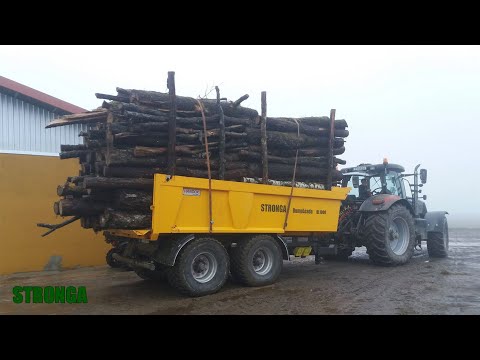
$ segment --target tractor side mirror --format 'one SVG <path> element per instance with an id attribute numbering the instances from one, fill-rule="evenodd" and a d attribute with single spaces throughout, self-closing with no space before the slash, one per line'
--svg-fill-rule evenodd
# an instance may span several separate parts
<path id="1" fill-rule="evenodd" d="M 420 169 L 420 179 L 422 184 L 425 184 L 427 181 L 427 170 L 425 169 Z"/>
<path id="2" fill-rule="evenodd" d="M 354 188 L 358 188 L 359 186 L 359 177 L 357 176 L 353 176 L 352 179 L 353 186 Z"/>
<path id="3" fill-rule="evenodd" d="M 423 195 L 422 199 L 423 197 L 423 200 L 427 200 L 427 195 Z"/>

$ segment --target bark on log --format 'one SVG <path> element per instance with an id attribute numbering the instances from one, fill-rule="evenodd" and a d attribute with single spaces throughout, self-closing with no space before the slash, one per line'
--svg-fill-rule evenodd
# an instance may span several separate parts
<path id="1" fill-rule="evenodd" d="M 87 150 L 87 146 L 83 144 L 78 144 L 80 145 L 60 145 L 60 151 L 63 152 L 75 151 L 82 150 Z"/>
<path id="2" fill-rule="evenodd" d="M 169 105 L 169 95 L 165 93 L 150 91 L 146 91 L 131 89 L 121 89 L 127 91 L 130 95 L 130 102 L 141 104 L 147 104 L 151 106 L 156 106 L 162 108 L 167 109 Z M 226 116 L 242 117 L 243 116 L 250 118 L 254 118 L 258 116 L 258 112 L 253 109 L 246 108 L 239 106 L 233 102 L 221 102 L 221 104 L 223 111 Z M 187 111 L 199 111 L 197 100 L 190 97 L 185 97 L 176 95 L 177 109 Z M 216 100 L 201 99 L 202 103 L 203 103 L 207 114 L 213 114 L 217 113 L 217 107 Z"/>
<path id="3" fill-rule="evenodd" d="M 104 229 L 147 229 L 151 227 L 152 218 L 151 214 L 144 214 L 134 213 L 123 211 L 118 211 L 111 209 L 107 209 L 99 218 L 99 226 Z"/>
<path id="4" fill-rule="evenodd" d="M 323 156 L 328 155 L 328 148 L 318 148 L 310 147 L 308 148 L 299 149 L 299 156 Z M 282 157 L 295 157 L 296 149 L 278 149 L 269 148 L 269 154 Z M 345 147 L 338 147 L 333 149 L 333 155 L 342 155 L 345 151 Z M 250 145 L 248 150 L 260 153 L 262 148 L 258 145 Z"/>
<path id="5" fill-rule="evenodd" d="M 89 151 L 90 150 L 76 150 L 74 151 L 69 151 L 61 152 L 59 155 L 60 159 L 79 158 L 84 158 Z"/>
<path id="6" fill-rule="evenodd" d="M 330 123 L 330 119 L 327 115 L 322 117 L 307 117 L 299 118 L 295 118 L 277 117 L 269 117 L 266 122 L 270 122 L 273 124 L 280 122 L 281 123 L 288 122 L 292 123 L 296 126 L 295 119 L 301 124 L 310 126 L 314 126 L 320 128 L 324 128 L 329 129 Z M 349 126 L 344 119 L 339 119 L 335 121 L 335 129 L 343 129 Z"/>
<path id="7" fill-rule="evenodd" d="M 61 118 L 52 121 L 44 128 L 51 128 L 61 126 L 76 124 L 82 124 L 100 122 L 105 122 L 107 115 L 107 111 L 102 109 L 101 111 L 94 111 L 86 113 L 75 114 L 71 115 L 67 115 Z"/>
<path id="8" fill-rule="evenodd" d="M 275 131 L 269 131 L 267 134 L 268 149 L 277 148 L 296 149 L 310 146 L 327 147 L 328 145 L 328 138 L 324 137 L 316 137 L 303 134 L 298 135 L 297 133 L 287 133 Z M 249 144 L 261 144 L 261 133 L 260 129 L 247 129 L 248 138 Z M 334 148 L 343 146 L 344 142 L 343 138 L 335 138 Z"/>
<path id="9" fill-rule="evenodd" d="M 328 165 L 328 157 L 315 157 L 311 156 L 307 157 L 303 156 L 298 156 L 297 162 L 299 165 L 316 166 L 320 167 Z M 268 155 L 268 161 L 271 162 L 276 163 L 293 165 L 295 162 L 295 157 L 281 157 L 272 155 Z M 262 160 L 262 155 L 263 154 L 246 150 L 240 150 L 239 154 L 242 158 L 251 160 L 260 161 Z M 334 158 L 335 163 L 345 165 L 346 161 L 336 158 Z"/>
<path id="10" fill-rule="evenodd" d="M 166 157 L 144 158 L 136 158 L 134 155 L 134 150 L 130 149 L 116 149 L 111 151 L 105 162 L 107 166 L 121 165 L 128 166 L 157 166 L 159 167 L 166 166 Z"/>
<path id="11" fill-rule="evenodd" d="M 87 216 L 92 215 L 99 214 L 103 212 L 107 204 L 91 201 L 88 199 L 83 198 L 81 199 L 63 199 L 59 201 L 59 215 L 64 216 L 77 216 L 75 215 L 83 216 Z"/>
<path id="12" fill-rule="evenodd" d="M 86 190 L 81 186 L 73 185 L 72 183 L 68 183 L 64 185 L 58 185 L 57 188 L 57 195 L 60 196 L 67 196 L 71 195 L 75 197 L 80 197 L 87 194 Z"/>
<path id="13" fill-rule="evenodd" d="M 115 209 L 134 211 L 142 213 L 144 212 L 146 213 L 151 211 L 150 207 L 153 203 L 153 197 L 152 192 L 143 191 L 135 190 L 128 190 L 123 189 L 115 191 L 114 196 L 114 201 L 113 205 Z"/>
<path id="14" fill-rule="evenodd" d="M 153 179 L 118 178 L 90 177 L 89 177 L 85 178 L 83 183 L 83 187 L 89 189 L 116 189 L 120 188 L 131 189 L 148 190 L 152 191 L 153 187 Z"/>

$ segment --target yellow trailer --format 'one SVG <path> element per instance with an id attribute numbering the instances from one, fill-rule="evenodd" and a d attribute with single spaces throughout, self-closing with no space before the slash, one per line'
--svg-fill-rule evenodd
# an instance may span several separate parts
<path id="1" fill-rule="evenodd" d="M 106 233 L 110 239 L 130 239 L 124 253 L 113 255 L 117 261 L 127 263 L 143 278 L 163 277 L 166 273 L 171 284 L 183 293 L 193 296 L 204 295 L 218 291 L 222 287 L 230 273 L 240 282 L 249 286 L 259 286 L 273 283 L 280 273 L 283 259 L 289 259 L 289 248 L 283 236 L 302 236 L 310 239 L 336 232 L 341 202 L 346 198 L 349 188 L 334 187 L 330 190 L 322 190 L 248 183 L 156 174 L 154 178 L 154 185 L 151 228 L 134 230 L 111 230 Z"/>

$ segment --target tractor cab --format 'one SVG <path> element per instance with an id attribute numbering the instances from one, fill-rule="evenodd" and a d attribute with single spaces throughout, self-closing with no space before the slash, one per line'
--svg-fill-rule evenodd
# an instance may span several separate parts
<path id="1" fill-rule="evenodd" d="M 360 164 L 359 166 L 347 168 L 340 170 L 343 174 L 342 186 L 351 188 L 348 198 L 349 201 L 363 201 L 372 196 L 383 194 L 397 195 L 401 198 L 407 198 L 404 183 L 401 175 L 405 170 L 403 166 L 395 164 L 389 164 L 385 162 L 381 164 L 374 165 L 370 164 Z"/>

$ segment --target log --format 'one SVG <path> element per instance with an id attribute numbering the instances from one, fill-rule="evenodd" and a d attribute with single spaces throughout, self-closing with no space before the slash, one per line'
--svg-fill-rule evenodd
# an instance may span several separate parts
<path id="1" fill-rule="evenodd" d="M 84 177 L 82 176 L 70 176 L 72 177 L 67 177 L 67 182 L 70 182 L 74 184 L 78 184 L 84 181 Z"/>
<path id="2" fill-rule="evenodd" d="M 292 123 L 296 126 L 295 119 L 302 125 L 312 126 L 320 128 L 329 129 L 330 125 L 330 119 L 327 115 L 322 117 L 307 117 L 299 118 L 295 118 L 277 117 L 270 117 L 266 120 L 272 124 L 288 122 Z M 344 119 L 339 119 L 335 121 L 335 129 L 343 129 L 349 126 Z"/>
<path id="3" fill-rule="evenodd" d="M 267 123 L 267 130 L 270 131 L 291 132 L 296 133 L 300 129 L 300 133 L 312 136 L 327 137 L 329 136 L 329 129 L 316 127 L 314 126 L 299 123 L 298 130 L 297 128 L 297 124 L 286 121 L 279 121 L 272 123 Z M 335 137 L 349 137 L 349 131 L 343 128 L 335 129 Z"/>
<path id="4" fill-rule="evenodd" d="M 103 169 L 103 176 L 107 177 L 134 178 L 152 178 L 154 174 L 159 173 L 166 174 L 167 170 L 166 167 L 138 167 L 116 166 L 105 166 Z M 205 159 L 177 158 L 177 175 L 191 176 L 190 169 L 206 170 L 207 166 L 206 165 Z M 228 162 L 226 165 L 226 170 L 233 170 L 248 169 L 248 163 L 244 162 Z M 219 160 L 210 160 L 212 170 L 219 170 Z"/>
<path id="5" fill-rule="evenodd" d="M 86 177 L 83 183 L 83 187 L 89 189 L 116 189 L 120 188 L 131 189 L 148 190 L 152 191 L 153 187 L 153 180 L 151 179 L 120 178 L 89 177 Z"/>
<path id="6" fill-rule="evenodd" d="M 137 190 L 129 190 L 121 189 L 115 191 L 114 196 L 114 200 L 113 205 L 115 209 L 125 210 L 132 211 L 136 211 L 141 213 L 145 212 L 146 213 L 151 211 L 150 207 L 153 203 L 153 197 L 152 192 L 143 191 Z"/>
<path id="7" fill-rule="evenodd" d="M 296 181 L 313 181 L 321 183 L 325 182 L 329 169 L 309 166 L 297 165 L 296 174 Z M 269 178 L 275 180 L 292 180 L 294 167 L 276 163 L 269 163 Z M 252 164 L 249 165 L 250 177 L 261 177 L 263 172 L 261 164 Z M 334 180 L 342 180 L 342 174 L 339 170 L 334 170 L 332 175 Z"/>
<path id="8" fill-rule="evenodd" d="M 60 159 L 79 158 L 86 156 L 86 154 L 90 151 L 88 150 L 77 150 L 73 151 L 65 151 L 60 153 L 59 155 Z"/>
<path id="9" fill-rule="evenodd" d="M 121 102 L 129 102 L 130 100 L 129 96 L 117 96 L 99 93 L 95 93 L 96 98 L 101 99 L 116 101 Z"/>
<path id="10" fill-rule="evenodd" d="M 296 162 L 300 165 L 317 166 L 326 166 L 328 163 L 328 157 L 299 156 Z M 272 155 L 268 155 L 268 161 L 271 162 L 283 164 L 294 165 L 295 161 L 295 157 L 281 157 Z M 262 155 L 263 154 L 246 150 L 240 150 L 239 154 L 242 158 L 251 160 L 260 161 L 262 160 Z M 336 158 L 334 158 L 335 163 L 345 165 L 346 161 Z"/>
<path id="11" fill-rule="evenodd" d="M 81 145 L 60 145 L 60 151 L 63 152 L 75 151 L 82 150 L 87 150 L 87 146 L 83 144 L 79 144 Z"/>
<path id="12" fill-rule="evenodd" d="M 267 134 L 267 142 L 269 148 L 279 148 L 294 149 L 311 146 L 328 147 L 328 137 L 316 137 L 303 134 L 278 132 L 279 131 L 269 131 Z M 247 130 L 249 144 L 261 144 L 261 133 L 260 129 L 253 129 L 251 128 Z M 344 142 L 343 138 L 335 138 L 335 142 L 334 146 L 337 148 L 343 146 Z"/>
<path id="13" fill-rule="evenodd" d="M 162 116 L 168 116 L 169 111 L 168 107 L 164 108 L 152 107 L 148 105 L 144 105 L 132 103 L 124 102 L 119 102 L 118 105 L 120 109 L 128 111 L 153 115 Z M 191 111 L 179 110 L 177 107 L 177 117 L 192 117 L 200 115 L 200 112 L 196 111 Z M 119 89 L 121 88 L 116 88 Z"/>
<path id="14" fill-rule="evenodd" d="M 162 167 L 125 167 L 105 166 L 103 169 L 103 176 L 108 177 L 131 178 L 153 178 L 154 173 L 161 173 L 166 174 L 167 170 L 166 166 Z"/>
<path id="15" fill-rule="evenodd" d="M 150 91 L 146 91 L 131 89 L 122 89 L 130 93 L 130 102 L 152 106 L 166 109 L 169 105 L 169 94 L 165 93 Z M 226 116 L 256 118 L 259 113 L 255 110 L 239 106 L 233 102 L 221 102 L 221 104 L 223 111 Z M 199 112 L 198 104 L 195 98 L 180 96 L 176 95 L 177 109 L 185 111 L 192 111 Z M 206 114 L 214 114 L 218 112 L 217 108 L 216 99 L 212 100 L 202 99 L 206 113 Z"/>
<path id="16" fill-rule="evenodd" d="M 54 201 L 53 208 L 55 215 L 60 215 L 59 206 L 59 201 L 55 202 Z"/>
<path id="17" fill-rule="evenodd" d="M 310 147 L 308 148 L 299 149 L 299 156 L 323 156 L 328 155 L 328 148 L 320 148 Z M 269 148 L 269 154 L 282 157 L 295 157 L 296 149 L 275 149 Z M 341 146 L 333 149 L 333 155 L 342 155 L 345 151 L 345 147 Z M 250 145 L 248 150 L 260 153 L 262 148 L 258 145 Z"/>
<path id="18" fill-rule="evenodd" d="M 105 122 L 107 115 L 107 111 L 102 109 L 102 111 L 96 111 L 85 113 L 75 114 L 71 115 L 67 115 L 61 118 L 52 121 L 44 128 L 50 128 L 68 125 L 77 124 L 83 124 L 99 122 Z"/>
<path id="19" fill-rule="evenodd" d="M 166 166 L 166 157 L 144 158 L 136 158 L 134 155 L 134 150 L 130 149 L 114 149 L 108 155 L 105 162 L 107 166 L 119 165 L 132 166 L 160 166 L 158 167 Z"/>
<path id="20" fill-rule="evenodd" d="M 147 146 L 168 146 L 168 133 L 154 133 L 147 136 L 141 134 L 133 133 L 120 133 L 114 135 L 114 145 Z"/>
<path id="21" fill-rule="evenodd" d="M 103 212 L 107 204 L 91 201 L 85 198 L 80 199 L 64 199 L 60 200 L 58 205 L 59 215 L 64 216 L 87 216 L 92 215 L 99 214 Z"/>
<path id="22" fill-rule="evenodd" d="M 152 216 L 149 214 L 134 213 L 123 211 L 119 211 L 111 209 L 106 209 L 103 214 L 99 218 L 99 226 L 104 229 L 147 229 L 151 227 Z"/>
<path id="23" fill-rule="evenodd" d="M 58 185 L 57 188 L 57 195 L 60 196 L 67 196 L 71 195 L 75 197 L 80 197 L 83 195 L 87 195 L 87 193 L 85 189 L 81 186 L 74 185 L 71 183 L 66 182 L 68 183 L 64 185 Z"/>

